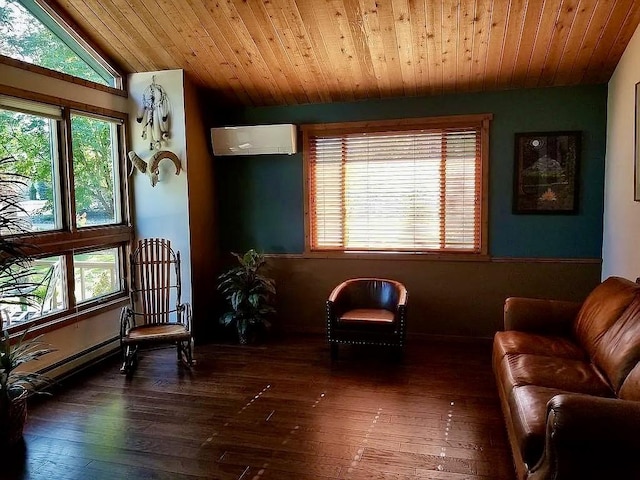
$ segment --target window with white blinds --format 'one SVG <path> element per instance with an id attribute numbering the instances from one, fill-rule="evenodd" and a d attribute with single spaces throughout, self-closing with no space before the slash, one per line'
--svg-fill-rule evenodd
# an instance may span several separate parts
<path id="1" fill-rule="evenodd" d="M 434 126 L 431 118 L 425 129 L 410 125 L 397 129 L 381 128 L 377 131 L 369 125 L 360 132 L 350 126 L 344 130 L 307 128 L 305 136 L 308 179 L 309 247 L 310 251 L 378 251 L 483 253 L 483 153 L 484 146 L 483 122 L 452 126 Z"/>

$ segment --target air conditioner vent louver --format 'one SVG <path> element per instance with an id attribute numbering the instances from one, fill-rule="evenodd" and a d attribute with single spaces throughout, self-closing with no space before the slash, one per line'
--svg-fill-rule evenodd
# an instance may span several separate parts
<path id="1" fill-rule="evenodd" d="M 252 155 L 269 154 L 293 154 L 297 152 L 296 143 L 296 127 L 292 124 L 276 124 L 272 125 L 220 127 L 210 129 L 214 156 L 223 156 Z"/>

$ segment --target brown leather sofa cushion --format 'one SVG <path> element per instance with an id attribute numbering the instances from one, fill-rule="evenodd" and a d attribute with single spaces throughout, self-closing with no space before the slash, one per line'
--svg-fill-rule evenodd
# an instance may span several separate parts
<path id="1" fill-rule="evenodd" d="M 501 370 L 504 376 L 502 378 L 504 391 L 508 392 L 510 387 L 532 385 L 598 396 L 608 397 L 613 396 L 613 392 L 607 383 L 589 361 L 537 355 L 523 354 L 507 354 L 502 361 Z"/>
<path id="2" fill-rule="evenodd" d="M 595 357 L 598 346 L 607 330 L 611 327 L 640 292 L 640 285 L 619 277 L 610 277 L 595 288 L 586 299 L 578 314 L 573 331 L 578 342 L 588 353 L 590 357 Z"/>
<path id="3" fill-rule="evenodd" d="M 536 334 L 513 330 L 497 332 L 494 337 L 494 355 L 501 357 L 507 354 L 531 354 L 582 360 L 586 359 L 586 353 L 570 339 L 565 337 Z"/>
<path id="4" fill-rule="evenodd" d="M 637 364 L 631 371 L 626 378 L 620 389 L 618 396 L 624 400 L 629 400 L 640 401 L 640 364 Z"/>
<path id="5" fill-rule="evenodd" d="M 640 360 L 640 296 L 637 296 L 619 318 L 602 336 L 600 341 L 596 343 L 596 349 L 593 361 L 605 375 L 616 393 L 619 391 L 628 374 Z"/>

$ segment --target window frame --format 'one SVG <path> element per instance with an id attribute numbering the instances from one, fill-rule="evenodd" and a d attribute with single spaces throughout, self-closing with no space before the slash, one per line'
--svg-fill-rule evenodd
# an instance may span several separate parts
<path id="1" fill-rule="evenodd" d="M 59 184 L 61 200 L 61 228 L 49 231 L 38 231 L 16 236 L 26 244 L 35 247 L 35 259 L 57 255 L 64 256 L 63 274 L 66 279 L 65 285 L 67 304 L 65 308 L 29 321 L 9 326 L 8 331 L 12 335 L 28 328 L 41 332 L 62 327 L 96 314 L 125 305 L 128 300 L 128 293 L 126 279 L 128 275 L 126 260 L 134 232 L 131 222 L 130 188 L 126 162 L 128 114 L 52 97 L 21 91 L 19 96 L 15 91 L 6 92 L 0 85 L 0 94 L 31 102 L 59 107 L 62 112 L 62 119 L 56 120 L 57 142 L 57 156 L 59 176 L 56 180 Z M 117 204 L 120 211 L 120 222 L 112 224 L 78 227 L 76 222 L 73 168 L 71 117 L 72 113 L 111 121 L 116 124 L 117 152 L 118 185 Z M 118 267 L 120 271 L 120 287 L 118 291 L 83 302 L 76 302 L 73 258 L 74 254 L 85 253 L 110 248 L 119 248 Z"/>
<path id="2" fill-rule="evenodd" d="M 0 54 L 0 63 L 55 78 L 126 97 L 126 79 L 121 70 L 108 61 L 107 57 L 97 45 L 86 39 L 81 30 L 68 16 L 56 6 L 50 4 L 44 0 L 20 0 L 24 8 L 48 28 L 77 55 L 91 67 L 98 75 L 106 80 L 104 73 L 113 77 L 114 85 L 106 85 L 25 61 Z"/>
<path id="3" fill-rule="evenodd" d="M 303 141 L 304 213 L 305 256 L 317 258 L 383 258 L 396 259 L 402 258 L 411 259 L 464 260 L 488 260 L 489 174 L 489 128 L 493 115 L 489 113 L 481 114 L 428 117 L 369 121 L 308 124 L 301 126 Z M 319 135 L 345 135 L 363 133 L 398 132 L 425 129 L 451 129 L 453 128 L 478 128 L 480 133 L 480 144 L 481 200 L 480 205 L 479 252 L 427 251 L 418 251 L 412 252 L 388 250 L 355 251 L 337 250 L 311 250 L 311 199 L 312 191 L 311 186 L 310 147 L 311 137 Z"/>

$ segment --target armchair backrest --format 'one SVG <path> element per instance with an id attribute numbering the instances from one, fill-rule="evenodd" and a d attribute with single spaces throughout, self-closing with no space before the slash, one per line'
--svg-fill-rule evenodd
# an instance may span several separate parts
<path id="1" fill-rule="evenodd" d="M 372 308 L 379 309 L 383 309 L 395 312 L 400 304 L 405 304 L 407 293 L 405 287 L 397 281 L 377 278 L 357 278 L 348 280 L 335 289 L 336 294 L 336 298 L 331 300 L 344 309 Z"/>

